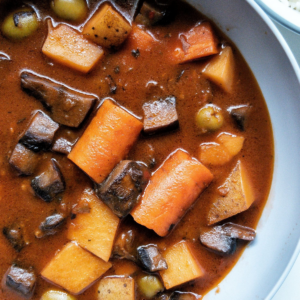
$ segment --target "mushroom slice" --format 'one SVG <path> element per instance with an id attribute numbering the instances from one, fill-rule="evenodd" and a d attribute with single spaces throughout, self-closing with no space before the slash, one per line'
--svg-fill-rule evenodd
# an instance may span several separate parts
<path id="1" fill-rule="evenodd" d="M 141 246 L 137 248 L 137 255 L 138 259 L 142 265 L 147 271 L 151 272 L 155 272 L 168 269 L 168 266 L 166 260 L 164 259 L 157 246 L 155 245 L 149 244 L 151 245 Z"/>
<path id="2" fill-rule="evenodd" d="M 247 241 L 251 241 L 255 239 L 256 233 L 257 232 L 253 229 L 252 228 L 229 222 L 222 225 L 223 230 L 225 234 L 226 235 L 232 238 L 239 239 Z"/>
<path id="3" fill-rule="evenodd" d="M 38 239 L 39 238 L 49 235 L 54 235 L 59 229 L 62 226 L 66 219 L 65 218 L 62 214 L 58 213 L 55 213 L 45 218 L 47 219 L 45 219 L 41 224 L 40 223 L 39 230 L 36 231 L 35 235 Z"/>
<path id="4" fill-rule="evenodd" d="M 54 159 L 51 159 L 47 166 L 46 170 L 31 181 L 31 185 L 36 195 L 46 202 L 50 202 L 53 201 L 57 194 L 62 193 L 65 189 L 65 184 L 64 179 L 56 162 Z"/>
<path id="5" fill-rule="evenodd" d="M 247 121 L 250 109 L 250 106 L 248 105 L 236 105 L 238 106 L 233 106 L 229 107 L 228 111 L 235 122 L 238 128 L 242 131 L 246 130 L 245 129 L 245 126 Z"/>

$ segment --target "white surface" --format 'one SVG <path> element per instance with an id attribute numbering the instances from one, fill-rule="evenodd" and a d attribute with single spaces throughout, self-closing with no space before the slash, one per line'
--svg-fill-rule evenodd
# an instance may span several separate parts
<path id="1" fill-rule="evenodd" d="M 300 257 L 299 255 L 293 267 L 288 276 L 272 300 L 281 300 L 285 299 L 290 300 L 300 300 Z M 288 43 L 300 67 L 300 35 L 293 32 L 287 29 L 276 22 L 274 22 Z"/>
<path id="2" fill-rule="evenodd" d="M 300 249 L 299 239 L 300 235 L 299 223 L 300 219 L 300 203 L 299 199 L 300 189 L 300 158 L 299 154 L 300 144 L 300 84 L 300 75 L 297 63 L 289 47 L 275 26 L 254 0 L 243 1 L 239 0 L 190 0 L 200 11 L 216 22 L 216 23 L 238 47 L 248 63 L 258 81 L 267 103 L 273 127 L 275 146 L 275 164 L 273 181 L 268 203 L 257 228 L 258 235 L 256 241 L 248 247 L 237 264 L 219 286 L 219 294 L 214 290 L 205 296 L 205 300 L 270 300 L 280 287 L 295 262 Z M 285 297 L 281 299 L 291 299 Z"/>

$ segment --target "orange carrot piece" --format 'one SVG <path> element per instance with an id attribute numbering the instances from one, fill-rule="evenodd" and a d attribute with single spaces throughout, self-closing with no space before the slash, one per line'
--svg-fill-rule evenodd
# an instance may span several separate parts
<path id="1" fill-rule="evenodd" d="M 103 56 L 104 52 L 102 48 L 96 45 L 85 38 L 79 33 L 70 27 L 64 24 L 62 24 L 54 28 L 52 26 L 51 22 L 49 22 L 48 35 L 41 51 L 47 56 L 61 64 L 79 71 L 85 73 L 89 72 L 95 65 L 100 59 Z"/>
<path id="2" fill-rule="evenodd" d="M 179 63 L 182 63 L 196 59 L 219 53 L 218 46 L 218 41 L 215 35 L 211 26 L 209 22 L 204 22 L 190 30 L 189 32 L 180 36 L 182 43 L 182 48 L 177 48 L 175 52 L 175 56 Z"/>
<path id="3" fill-rule="evenodd" d="M 71 160 L 91 177 L 95 182 L 100 183 L 106 178 L 113 169 L 128 153 L 131 147 L 137 139 L 143 127 L 143 123 L 135 117 L 108 99 L 106 99 L 103 103 L 95 116 L 79 140 L 73 148 L 68 157 Z"/>
<path id="4" fill-rule="evenodd" d="M 151 50 L 151 48 L 153 44 L 156 40 L 148 33 L 147 32 L 136 25 L 133 25 L 132 30 L 126 42 L 126 46 L 131 49 L 131 50 L 136 49 L 147 51 Z"/>
<path id="5" fill-rule="evenodd" d="M 170 231 L 182 217 L 186 211 L 193 203 L 204 189 L 208 186 L 213 178 L 213 176 L 209 170 L 197 160 L 192 158 L 189 154 L 179 149 L 169 157 L 157 171 L 152 176 L 140 202 L 131 213 L 136 222 L 154 230 L 158 235 L 163 236 L 167 235 Z"/>

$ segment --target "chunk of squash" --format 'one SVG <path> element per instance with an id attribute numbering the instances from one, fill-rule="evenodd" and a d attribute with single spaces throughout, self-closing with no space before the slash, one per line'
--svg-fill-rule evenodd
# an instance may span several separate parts
<path id="1" fill-rule="evenodd" d="M 202 71 L 205 76 L 220 87 L 225 91 L 229 93 L 232 92 L 234 80 L 235 64 L 233 53 L 231 47 L 227 46 L 216 56 L 211 59 L 211 60 Z"/>
<path id="2" fill-rule="evenodd" d="M 115 237 L 119 223 L 119 218 L 94 194 L 92 190 L 85 190 L 81 196 L 81 200 L 85 200 L 89 204 L 90 212 L 76 215 L 76 218 L 71 223 L 68 229 L 68 233 L 67 235 L 68 239 L 75 241 L 81 246 L 105 261 L 108 261 L 110 257 Z"/>
<path id="3" fill-rule="evenodd" d="M 218 222 L 228 218 L 242 212 L 246 210 L 251 206 L 255 199 L 255 197 L 252 184 L 245 168 L 242 162 L 239 160 L 231 173 L 224 183 L 220 188 L 228 191 L 228 193 L 224 196 L 217 195 L 211 205 L 209 210 L 207 219 L 208 225 L 211 225 Z"/>
<path id="4" fill-rule="evenodd" d="M 85 250 L 75 243 L 70 242 L 63 247 L 63 248 L 50 262 L 41 272 L 43 278 L 55 284 L 60 286 L 75 295 L 81 293 L 90 286 L 93 282 L 99 278 L 112 266 L 111 263 L 106 262 L 93 255 L 89 252 Z"/>
<path id="5" fill-rule="evenodd" d="M 70 27 L 64 24 L 61 24 L 54 28 L 53 29 L 52 25 L 50 20 L 48 23 L 48 34 L 45 42 L 41 51 L 47 56 L 61 64 L 81 72 L 86 73 L 90 71 L 102 57 L 104 53 L 102 48 L 94 44 L 85 38 L 79 33 Z"/>
<path id="6" fill-rule="evenodd" d="M 243 136 L 238 136 L 228 133 L 224 132 L 220 134 L 219 134 L 217 138 L 217 141 L 221 144 L 226 147 L 227 150 L 232 157 L 238 154 L 241 150 L 243 146 L 244 140 L 245 140 Z"/>
<path id="7" fill-rule="evenodd" d="M 130 49 L 130 50 L 139 49 L 139 51 L 150 51 L 152 46 L 156 41 L 151 35 L 144 30 L 139 27 L 140 26 L 134 25 L 133 24 L 132 30 L 126 42 L 126 47 Z"/>
<path id="8" fill-rule="evenodd" d="M 218 44 L 218 40 L 209 22 L 204 22 L 192 28 L 189 32 L 179 35 L 182 42 L 182 48 L 177 48 L 175 51 L 175 59 L 180 63 L 182 63 L 197 59 L 219 53 Z"/>
<path id="9" fill-rule="evenodd" d="M 181 241 L 167 249 L 163 254 L 163 255 L 166 260 L 168 265 L 168 269 L 159 272 L 162 278 L 165 288 L 169 289 L 195 279 L 204 276 L 204 271 L 199 263 L 195 257 L 193 250 L 189 242 L 185 241 Z"/>
<path id="10" fill-rule="evenodd" d="M 100 10 L 95 13 L 85 26 L 83 30 L 83 34 L 88 38 L 99 45 L 108 48 L 112 47 L 116 47 L 122 44 L 125 40 L 131 31 L 131 26 L 116 10 L 112 8 L 109 4 L 105 3 L 104 5 L 100 7 Z"/>
<path id="11" fill-rule="evenodd" d="M 101 280 L 98 287 L 98 300 L 114 300 L 118 299 L 127 300 L 135 300 L 135 286 L 134 279 L 129 277 L 125 277 L 123 276 L 121 277 L 106 277 Z"/>
<path id="12" fill-rule="evenodd" d="M 241 151 L 244 141 L 244 136 L 237 136 L 229 133 L 223 132 L 216 138 L 217 143 L 213 142 L 209 143 L 204 143 L 200 145 L 200 149 L 199 160 L 205 165 L 222 165 L 228 162 Z"/>

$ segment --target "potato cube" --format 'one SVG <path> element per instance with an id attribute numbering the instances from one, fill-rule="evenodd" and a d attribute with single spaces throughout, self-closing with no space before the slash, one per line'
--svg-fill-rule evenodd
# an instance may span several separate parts
<path id="1" fill-rule="evenodd" d="M 104 53 L 103 49 L 92 43 L 75 30 L 65 24 L 61 24 L 55 28 L 53 28 L 50 22 L 47 38 L 43 46 L 42 51 L 45 55 L 51 58 L 61 64 L 81 72 L 86 73 L 90 71 L 100 59 Z"/>
<path id="2" fill-rule="evenodd" d="M 83 30 L 83 34 L 88 38 L 99 45 L 108 48 L 112 47 L 116 47 L 122 44 L 125 40 L 131 31 L 131 25 L 116 11 L 108 4 L 104 4 L 99 11 L 95 13 L 85 26 Z"/>
<path id="3" fill-rule="evenodd" d="M 235 66 L 233 53 L 231 47 L 227 46 L 220 53 L 220 54 L 211 59 L 207 66 L 204 68 L 203 73 L 206 77 L 219 86 L 224 90 L 229 93 L 231 93 L 233 88 Z"/>
<path id="4" fill-rule="evenodd" d="M 128 300 L 135 300 L 135 288 L 134 279 L 129 277 L 104 277 L 100 282 L 98 288 L 98 300 L 113 300 L 117 299 Z"/>
<path id="5" fill-rule="evenodd" d="M 221 187 L 223 189 L 229 192 L 224 196 L 217 195 L 211 205 L 208 215 L 208 226 L 218 222 L 237 214 L 246 210 L 251 206 L 255 199 L 255 197 L 250 179 L 244 166 L 241 161 L 238 161 L 232 172 Z"/>
<path id="6" fill-rule="evenodd" d="M 218 134 L 217 140 L 220 144 L 224 145 L 229 153 L 232 157 L 238 154 L 241 150 L 243 146 L 244 141 L 244 137 L 240 136 L 238 136 L 228 133 L 224 132 L 219 135 Z"/>
<path id="7" fill-rule="evenodd" d="M 79 245 L 106 261 L 108 261 L 110 257 L 116 233 L 119 223 L 119 218 L 100 200 L 97 197 L 92 190 L 85 190 L 81 196 L 81 200 L 84 199 L 89 203 L 90 212 L 88 213 L 77 214 L 75 218 L 70 225 L 67 237 L 71 240 L 76 241 Z"/>
<path id="8" fill-rule="evenodd" d="M 73 294 L 78 294 L 82 292 L 101 276 L 112 266 L 111 263 L 106 262 L 93 255 L 89 252 L 81 248 L 80 246 L 73 242 L 69 242 L 50 262 L 41 272 L 42 277 L 51 282 L 60 286 Z"/>
<path id="9" fill-rule="evenodd" d="M 195 257 L 192 249 L 188 242 L 182 241 L 167 249 L 163 254 L 163 255 L 167 262 L 168 266 L 167 270 L 160 271 L 160 274 L 163 280 L 166 290 L 171 288 L 195 279 L 200 277 L 204 275 L 204 271 Z"/>

